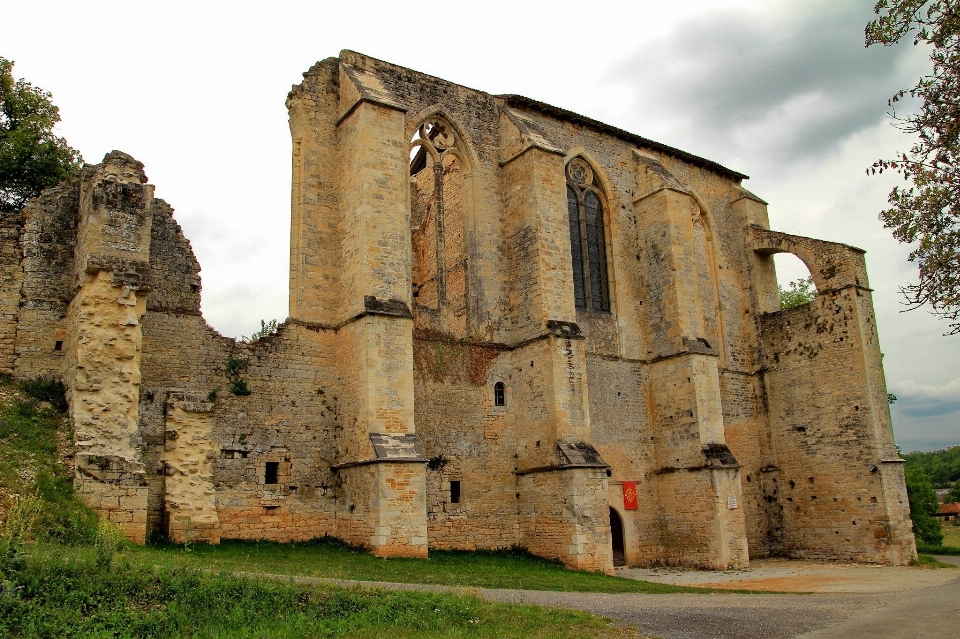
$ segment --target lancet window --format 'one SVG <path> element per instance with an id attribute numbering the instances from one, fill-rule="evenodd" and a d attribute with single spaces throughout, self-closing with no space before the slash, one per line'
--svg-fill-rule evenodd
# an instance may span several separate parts
<path id="1" fill-rule="evenodd" d="M 567 164 L 567 197 L 574 285 L 575 304 L 577 309 L 610 312 L 610 300 L 607 265 L 604 208 L 602 195 L 594 184 L 593 172 L 587 162 L 580 158 L 575 158 Z"/>
<path id="2" fill-rule="evenodd" d="M 411 141 L 411 193 L 414 313 L 416 326 L 461 335 L 466 332 L 467 283 L 467 256 L 465 238 L 465 174 L 468 170 L 461 152 L 461 142 L 450 123 L 435 115 L 420 126 Z"/>

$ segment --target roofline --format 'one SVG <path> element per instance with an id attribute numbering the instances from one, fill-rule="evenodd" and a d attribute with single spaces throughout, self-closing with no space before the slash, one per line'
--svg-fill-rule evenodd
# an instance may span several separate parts
<path id="1" fill-rule="evenodd" d="M 506 101 L 508 105 L 525 107 L 590 127 L 615 136 L 629 142 L 656 150 L 701 167 L 706 168 L 726 176 L 738 182 L 750 177 L 723 166 L 718 163 L 643 137 L 568 110 L 544 103 L 524 96 L 513 94 L 505 94 L 494 96 Z"/>

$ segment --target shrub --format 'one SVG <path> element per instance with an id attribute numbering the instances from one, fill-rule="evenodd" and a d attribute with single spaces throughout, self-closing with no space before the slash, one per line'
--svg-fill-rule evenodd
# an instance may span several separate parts
<path id="1" fill-rule="evenodd" d="M 31 380 L 25 380 L 19 383 L 21 390 L 32 398 L 50 403 L 55 409 L 61 412 L 66 412 L 68 405 L 66 398 L 66 392 L 64 384 L 59 380 L 51 377 L 39 376 Z"/>
<path id="2" fill-rule="evenodd" d="M 112 522 L 105 520 L 100 520 L 97 527 L 95 545 L 95 562 L 98 567 L 105 570 L 109 569 L 115 555 L 121 547 L 125 544 L 126 540 L 125 535 L 118 525 Z"/>
<path id="3" fill-rule="evenodd" d="M 23 545 L 28 538 L 32 531 L 42 504 L 41 499 L 36 495 L 29 496 L 18 496 L 9 510 L 0 539 L 0 570 L 6 578 L 23 567 L 25 556 Z"/>

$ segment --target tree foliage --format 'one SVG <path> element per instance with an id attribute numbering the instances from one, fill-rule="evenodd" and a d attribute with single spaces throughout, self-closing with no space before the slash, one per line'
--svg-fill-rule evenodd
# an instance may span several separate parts
<path id="1" fill-rule="evenodd" d="M 960 503 L 960 480 L 957 480 L 951 487 L 949 492 L 944 500 L 945 503 Z"/>
<path id="2" fill-rule="evenodd" d="M 931 452 L 913 452 L 903 455 L 908 466 L 922 468 L 932 483 L 934 487 L 946 488 L 960 479 L 960 446 L 955 446 L 947 449 Z"/>
<path id="3" fill-rule="evenodd" d="M 908 466 L 904 469 L 911 516 L 914 526 L 914 532 L 917 542 L 938 546 L 942 544 L 944 538 L 940 521 L 931 515 L 939 510 L 939 504 L 929 479 L 922 468 Z"/>
<path id="4" fill-rule="evenodd" d="M 52 128 L 60 121 L 59 110 L 51 101 L 52 96 L 23 79 L 13 80 L 13 62 L 0 57 L 0 214 L 19 210 L 27 200 L 38 195 L 41 191 L 62 181 L 83 161 L 79 152 L 69 146 L 64 139 L 55 135 Z"/>
<path id="5" fill-rule="evenodd" d="M 816 297 L 817 292 L 811 277 L 790 281 L 786 290 L 778 284 L 779 297 L 781 310 L 785 310 L 806 304 L 812 301 Z"/>
<path id="6" fill-rule="evenodd" d="M 890 170 L 898 172 L 909 186 L 893 188 L 888 199 L 890 206 L 879 217 L 897 240 L 914 245 L 908 259 L 918 265 L 919 281 L 901 288 L 910 309 L 927 306 L 932 312 L 950 322 L 948 334 L 960 334 L 960 177 L 960 0 L 880 0 L 873 8 L 878 17 L 865 28 L 866 47 L 874 44 L 893 45 L 912 33 L 914 45 L 929 46 L 932 70 L 911 89 L 898 91 L 889 101 L 890 113 L 896 126 L 917 139 L 908 152 L 898 152 L 893 159 L 876 161 L 867 171 L 872 174 Z M 896 105 L 907 96 L 922 101 L 918 112 L 903 117 L 897 116 Z"/>

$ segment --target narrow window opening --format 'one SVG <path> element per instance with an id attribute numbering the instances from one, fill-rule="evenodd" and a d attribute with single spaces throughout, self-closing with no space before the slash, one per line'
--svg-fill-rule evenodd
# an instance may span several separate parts
<path id="1" fill-rule="evenodd" d="M 461 501 L 461 482 L 458 480 L 450 481 L 450 504 L 459 504 Z"/>
<path id="2" fill-rule="evenodd" d="M 59 340 L 55 342 L 54 351 L 62 351 L 63 343 L 64 342 Z"/>
<path id="3" fill-rule="evenodd" d="M 278 484 L 279 474 L 279 462 L 266 462 L 264 480 L 264 484 L 269 485 L 274 485 Z"/>
<path id="4" fill-rule="evenodd" d="M 595 184 L 592 170 L 582 158 L 574 158 L 567 166 L 567 197 L 575 305 L 577 309 L 593 311 L 609 312 L 611 308 L 607 268 L 606 243 L 604 220 L 604 209 L 599 190 Z"/>
<path id="5" fill-rule="evenodd" d="M 494 386 L 494 402 L 495 406 L 505 406 L 505 385 L 501 382 L 497 382 Z"/>

